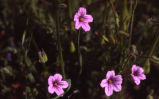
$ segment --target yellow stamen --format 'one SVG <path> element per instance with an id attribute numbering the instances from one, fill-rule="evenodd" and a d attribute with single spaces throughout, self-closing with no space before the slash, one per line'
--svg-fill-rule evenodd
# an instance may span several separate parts
<path id="1" fill-rule="evenodd" d="M 112 80 L 110 78 L 108 81 L 109 84 L 112 84 Z"/>
<path id="2" fill-rule="evenodd" d="M 79 21 L 83 21 L 84 19 L 85 18 L 81 17 L 80 16 Z"/>
<path id="3" fill-rule="evenodd" d="M 53 86 L 57 86 L 58 84 L 55 82 L 54 81 Z"/>

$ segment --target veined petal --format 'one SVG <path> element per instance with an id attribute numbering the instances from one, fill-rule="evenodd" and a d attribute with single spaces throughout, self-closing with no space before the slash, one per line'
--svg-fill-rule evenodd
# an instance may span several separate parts
<path id="1" fill-rule="evenodd" d="M 121 85 L 113 85 L 113 89 L 117 92 L 121 91 L 122 88 Z"/>
<path id="2" fill-rule="evenodd" d="M 100 85 L 102 88 L 106 87 L 107 83 L 107 80 L 105 79 L 103 79 L 100 84 Z"/>
<path id="3" fill-rule="evenodd" d="M 48 92 L 51 94 L 53 94 L 55 90 L 54 89 L 52 85 L 51 84 L 48 88 Z"/>
<path id="4" fill-rule="evenodd" d="M 87 11 L 86 12 L 86 8 L 82 7 L 80 7 L 78 11 L 78 15 L 80 16 L 83 15 L 81 16 L 86 15 Z"/>
<path id="5" fill-rule="evenodd" d="M 138 70 L 141 74 L 142 73 L 144 72 L 143 68 L 139 67 L 138 66 Z"/>
<path id="6" fill-rule="evenodd" d="M 132 76 L 134 81 L 136 85 L 139 85 L 140 83 L 140 79 L 138 77 Z"/>
<path id="7" fill-rule="evenodd" d="M 54 81 L 55 81 L 54 76 L 49 76 L 48 81 L 48 85 L 52 85 Z"/>
<path id="8" fill-rule="evenodd" d="M 68 86 L 68 82 L 66 81 L 60 81 L 59 83 L 59 87 L 63 88 L 67 88 Z"/>
<path id="9" fill-rule="evenodd" d="M 57 73 L 55 74 L 54 75 L 54 79 L 57 81 L 61 81 L 62 79 L 62 75 Z"/>
<path id="10" fill-rule="evenodd" d="M 144 80 L 146 79 L 146 76 L 144 74 L 140 74 L 138 77 L 139 79 Z"/>
<path id="11" fill-rule="evenodd" d="M 58 96 L 64 93 L 63 89 L 60 87 L 54 87 L 55 91 L 55 92 Z"/>
<path id="12" fill-rule="evenodd" d="M 90 27 L 88 23 L 82 22 L 81 21 L 81 25 L 85 32 L 86 30 L 86 32 L 90 31 Z"/>
<path id="13" fill-rule="evenodd" d="M 93 17 L 90 15 L 84 15 L 84 22 L 93 22 Z"/>
<path id="14" fill-rule="evenodd" d="M 77 30 L 81 27 L 81 23 L 78 21 L 76 21 L 75 24 L 75 29 L 77 29 Z"/>
<path id="15" fill-rule="evenodd" d="M 113 76 L 115 76 L 115 73 L 113 69 L 112 71 L 108 71 L 106 75 L 107 80 L 108 79 Z"/>
<path id="16" fill-rule="evenodd" d="M 107 96 L 111 96 L 113 93 L 113 87 L 110 83 L 109 85 L 105 87 L 105 93 Z"/>
<path id="17" fill-rule="evenodd" d="M 132 74 L 137 70 L 137 66 L 134 64 L 132 67 Z"/>
<path id="18" fill-rule="evenodd" d="M 79 17 L 80 17 L 77 12 L 74 16 L 74 21 L 79 21 Z"/>
<path id="19" fill-rule="evenodd" d="M 113 84 L 119 85 L 122 84 L 122 76 L 121 75 L 117 75 L 113 77 Z"/>

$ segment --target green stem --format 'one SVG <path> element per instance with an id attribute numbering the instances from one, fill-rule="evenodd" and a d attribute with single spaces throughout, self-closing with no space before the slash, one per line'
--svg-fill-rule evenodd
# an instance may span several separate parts
<path id="1" fill-rule="evenodd" d="M 78 36 L 78 50 L 79 62 L 80 67 L 79 76 L 82 72 L 82 56 L 80 50 L 80 31 L 79 29 Z"/>
<path id="2" fill-rule="evenodd" d="M 70 0 L 67 0 L 68 5 L 68 9 L 69 19 L 70 24 L 69 22 L 70 26 L 70 30 L 72 36 L 73 27 L 72 14 L 72 5 Z"/>
<path id="3" fill-rule="evenodd" d="M 106 32 L 105 30 L 106 20 L 106 13 L 107 5 L 106 1 L 108 0 L 103 0 L 105 1 L 104 4 L 105 5 L 104 9 L 104 13 L 102 14 L 104 14 L 103 23 L 103 27 L 102 28 L 104 32 L 104 36 Z"/>
<path id="4" fill-rule="evenodd" d="M 60 28 L 59 23 L 59 16 L 58 7 L 56 10 L 56 26 L 57 40 L 57 45 L 58 43 L 57 47 L 58 45 L 59 58 L 61 69 L 64 80 L 65 78 L 65 73 L 64 64 L 63 57 L 61 44 L 59 30 L 59 26 Z"/>
<path id="5" fill-rule="evenodd" d="M 131 19 L 130 32 L 129 44 L 129 48 L 130 48 L 132 37 L 133 26 L 134 20 L 134 16 L 135 10 L 137 6 L 137 1 L 139 0 L 136 0 L 135 3 L 134 7 L 132 12 Z"/>
<path id="6" fill-rule="evenodd" d="M 156 47 L 159 42 L 159 32 L 157 36 L 157 37 L 154 42 L 151 49 L 150 50 L 148 54 L 148 57 L 151 57 Z M 144 64 L 144 69 L 146 74 L 150 72 L 150 63 L 149 58 L 147 58 Z"/>

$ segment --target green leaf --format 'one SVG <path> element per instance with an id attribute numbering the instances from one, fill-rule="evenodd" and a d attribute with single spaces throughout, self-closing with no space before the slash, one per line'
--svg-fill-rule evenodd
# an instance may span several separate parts
<path id="1" fill-rule="evenodd" d="M 108 38 L 104 35 L 102 35 L 102 38 L 107 42 L 109 42 Z"/>
<path id="2" fill-rule="evenodd" d="M 150 61 L 151 60 L 147 59 L 144 65 L 144 70 L 145 74 L 148 74 L 150 71 Z"/>
<path id="3" fill-rule="evenodd" d="M 70 45 L 70 52 L 73 53 L 74 53 L 76 49 L 74 44 L 71 40 Z"/>
<path id="4" fill-rule="evenodd" d="M 22 46 L 24 43 L 26 35 L 26 31 L 24 31 L 22 38 Z"/>
<path id="5" fill-rule="evenodd" d="M 31 83 L 34 83 L 35 81 L 35 79 L 32 73 L 30 73 L 27 75 L 29 80 L 30 80 Z"/>
<path id="6" fill-rule="evenodd" d="M 151 61 L 152 62 L 156 64 L 159 64 L 159 58 L 155 56 L 152 56 Z"/>

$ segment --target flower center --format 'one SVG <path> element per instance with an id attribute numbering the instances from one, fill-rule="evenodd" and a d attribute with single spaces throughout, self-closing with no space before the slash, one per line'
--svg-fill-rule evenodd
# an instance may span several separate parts
<path id="1" fill-rule="evenodd" d="M 138 76 L 139 75 L 138 71 L 135 71 L 134 74 L 134 76 Z"/>
<path id="2" fill-rule="evenodd" d="M 84 20 L 83 16 L 82 18 L 81 16 L 79 19 L 80 22 Z"/>
<path id="3" fill-rule="evenodd" d="M 57 86 L 59 85 L 55 82 L 54 81 L 53 86 Z"/>
<path id="4" fill-rule="evenodd" d="M 112 84 L 112 80 L 110 78 L 108 81 L 108 84 Z"/>

